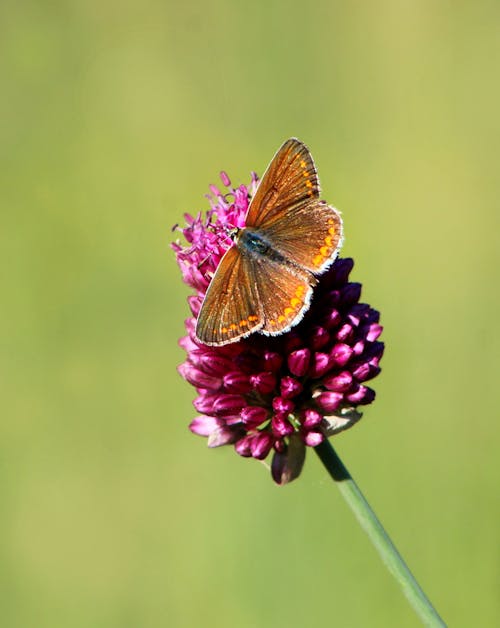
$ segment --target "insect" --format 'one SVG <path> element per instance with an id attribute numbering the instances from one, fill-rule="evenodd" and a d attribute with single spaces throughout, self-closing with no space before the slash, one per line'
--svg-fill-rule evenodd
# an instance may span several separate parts
<path id="1" fill-rule="evenodd" d="M 271 161 L 250 203 L 245 220 L 245 227 L 230 231 L 233 242 L 220 261 L 206 293 L 197 321 L 196 336 L 202 344 L 219 346 L 235 342 L 256 332 L 272 336 L 283 334 L 300 321 L 309 307 L 317 276 L 325 272 L 335 259 L 342 242 L 342 220 L 339 212 L 320 198 L 320 186 L 313 158 L 307 147 L 296 138 L 291 138 L 283 144 Z"/>

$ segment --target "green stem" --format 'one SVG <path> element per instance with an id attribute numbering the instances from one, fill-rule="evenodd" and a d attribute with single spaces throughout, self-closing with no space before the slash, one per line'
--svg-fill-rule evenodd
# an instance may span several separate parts
<path id="1" fill-rule="evenodd" d="M 316 452 L 348 503 L 362 527 L 368 535 L 379 553 L 384 563 L 399 583 L 405 595 L 425 626 L 445 628 L 445 624 L 415 579 L 365 498 L 328 440 L 326 440 L 315 448 Z"/>

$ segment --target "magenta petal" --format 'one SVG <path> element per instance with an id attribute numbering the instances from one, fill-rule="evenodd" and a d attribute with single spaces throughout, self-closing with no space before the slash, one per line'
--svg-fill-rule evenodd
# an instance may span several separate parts
<path id="1" fill-rule="evenodd" d="M 195 409 L 199 412 L 203 414 L 213 414 L 214 410 L 214 403 L 218 396 L 217 394 L 204 394 L 197 397 L 193 402 Z"/>
<path id="2" fill-rule="evenodd" d="M 251 447 L 251 443 L 253 436 L 251 435 L 247 435 L 237 441 L 235 445 L 235 449 L 237 453 L 241 456 L 246 457 L 252 457 Z"/>
<path id="3" fill-rule="evenodd" d="M 294 375 L 298 377 L 304 376 L 307 372 L 309 367 L 311 352 L 309 349 L 299 349 L 291 353 L 288 358 L 288 365 L 290 372 Z"/>
<path id="4" fill-rule="evenodd" d="M 186 362 L 178 367 L 178 371 L 184 379 L 185 379 L 195 387 L 216 391 L 220 389 L 222 385 L 221 379 L 207 374 L 194 367 L 187 362 Z"/>
<path id="5" fill-rule="evenodd" d="M 272 417 L 271 426 L 273 434 L 278 438 L 282 438 L 286 436 L 294 433 L 295 429 L 288 419 L 287 415 L 281 414 L 277 414 Z"/>
<path id="6" fill-rule="evenodd" d="M 220 177 L 222 182 L 224 186 L 229 187 L 231 184 L 230 178 L 229 177 L 225 171 L 221 171 L 220 173 Z"/>
<path id="7" fill-rule="evenodd" d="M 319 378 L 324 376 L 329 370 L 331 366 L 332 361 L 330 355 L 322 352 L 316 352 L 313 357 L 309 371 L 309 376 L 313 378 Z"/>
<path id="8" fill-rule="evenodd" d="M 250 427 L 256 427 L 268 419 L 269 412 L 266 408 L 258 406 L 247 406 L 241 410 L 240 416 L 243 423 Z"/>
<path id="9" fill-rule="evenodd" d="M 241 395 L 231 394 L 221 394 L 223 395 L 218 395 L 214 402 L 214 412 L 218 415 L 222 416 L 239 414 L 242 408 L 247 405 L 245 398 Z"/>
<path id="10" fill-rule="evenodd" d="M 353 374 L 356 379 L 361 382 L 371 379 L 380 373 L 380 368 L 369 363 L 365 362 L 356 367 L 353 371 Z"/>
<path id="11" fill-rule="evenodd" d="M 309 431 L 305 433 L 304 432 L 303 437 L 305 444 L 309 446 L 314 447 L 320 444 L 324 440 L 324 436 L 321 432 L 317 431 Z"/>
<path id="12" fill-rule="evenodd" d="M 212 352 L 206 352 L 200 356 L 200 365 L 203 371 L 208 374 L 220 377 L 233 368 L 232 361 Z"/>
<path id="13" fill-rule="evenodd" d="M 352 338 L 353 334 L 353 326 L 349 323 L 344 323 L 337 332 L 335 336 L 337 340 L 341 342 L 345 342 Z"/>
<path id="14" fill-rule="evenodd" d="M 332 376 L 326 377 L 323 381 L 324 386 L 331 391 L 338 392 L 346 392 L 351 385 L 353 377 L 349 371 L 342 371 L 342 372 Z"/>
<path id="15" fill-rule="evenodd" d="M 294 378 L 286 376 L 281 379 L 280 386 L 281 396 L 287 399 L 295 397 L 302 392 L 303 388 L 302 384 Z"/>
<path id="16" fill-rule="evenodd" d="M 201 308 L 202 300 L 203 299 L 196 295 L 192 295 L 188 297 L 188 302 L 190 309 L 192 313 L 195 318 L 198 317 L 199 312 Z"/>
<path id="17" fill-rule="evenodd" d="M 222 420 L 213 417 L 201 415 L 192 420 L 188 428 L 194 433 L 198 435 L 207 437 L 208 436 L 222 425 Z"/>
<path id="18" fill-rule="evenodd" d="M 272 405 L 274 412 L 279 413 L 286 414 L 290 414 L 295 409 L 295 404 L 290 400 L 283 397 L 274 397 L 272 401 Z"/>
<path id="19" fill-rule="evenodd" d="M 346 400 L 350 402 L 350 403 L 366 405 L 370 403 L 374 400 L 375 396 L 375 392 L 371 388 L 360 385 L 356 390 L 346 395 Z"/>
<path id="20" fill-rule="evenodd" d="M 224 388 L 227 392 L 243 394 L 252 391 L 252 384 L 249 376 L 242 373 L 238 371 L 234 371 L 224 375 L 223 380 Z"/>
<path id="21" fill-rule="evenodd" d="M 264 372 L 257 375 L 251 376 L 250 380 L 253 386 L 259 393 L 263 394 L 267 394 L 271 393 L 274 389 L 276 385 L 276 378 L 273 374 L 268 372 Z"/>
<path id="22" fill-rule="evenodd" d="M 367 333 L 366 332 L 366 337 L 368 341 L 372 342 L 378 339 L 383 330 L 383 328 L 380 324 L 374 323 L 372 324 L 371 324 Z"/>
<path id="23" fill-rule="evenodd" d="M 259 432 L 251 441 L 250 446 L 252 458 L 253 457 L 257 459 L 262 459 L 266 458 L 268 454 L 272 447 L 273 441 L 273 437 L 266 431 L 264 432 Z"/>
<path id="24" fill-rule="evenodd" d="M 302 424 L 304 428 L 310 429 L 319 425 L 323 419 L 323 415 L 315 410 L 311 409 L 304 410 Z"/>
<path id="25" fill-rule="evenodd" d="M 345 366 L 351 357 L 353 352 L 352 348 L 348 345 L 343 343 L 339 343 L 334 346 L 330 353 L 330 357 L 331 357 L 335 366 L 341 367 Z"/>
<path id="26" fill-rule="evenodd" d="M 321 392 L 315 399 L 316 403 L 325 414 L 337 410 L 344 396 L 341 392 Z"/>

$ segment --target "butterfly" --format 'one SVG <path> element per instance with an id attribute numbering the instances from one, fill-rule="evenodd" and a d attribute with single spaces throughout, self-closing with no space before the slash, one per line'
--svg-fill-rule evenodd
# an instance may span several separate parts
<path id="1" fill-rule="evenodd" d="M 298 323 L 309 308 L 317 276 L 323 274 L 335 259 L 342 242 L 342 220 L 339 211 L 320 199 L 320 185 L 314 161 L 308 148 L 296 138 L 291 138 L 284 143 L 272 159 L 249 205 L 243 228 L 235 229 L 231 232 L 233 242 L 222 258 L 211 280 L 199 313 L 195 332 L 198 340 L 205 345 L 220 346 L 235 342 L 256 332 L 271 336 L 283 334 Z"/>

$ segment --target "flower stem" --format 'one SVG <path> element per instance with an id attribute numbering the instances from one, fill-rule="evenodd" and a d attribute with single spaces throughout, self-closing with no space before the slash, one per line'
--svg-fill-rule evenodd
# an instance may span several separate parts
<path id="1" fill-rule="evenodd" d="M 432 627 L 445 627 L 445 624 L 415 579 L 357 485 L 340 459 L 329 441 L 325 440 L 319 445 L 315 447 L 316 452 L 348 503 L 362 527 L 368 535 L 379 553 L 384 563 L 399 583 L 411 605 L 419 616 L 424 625 Z"/>

